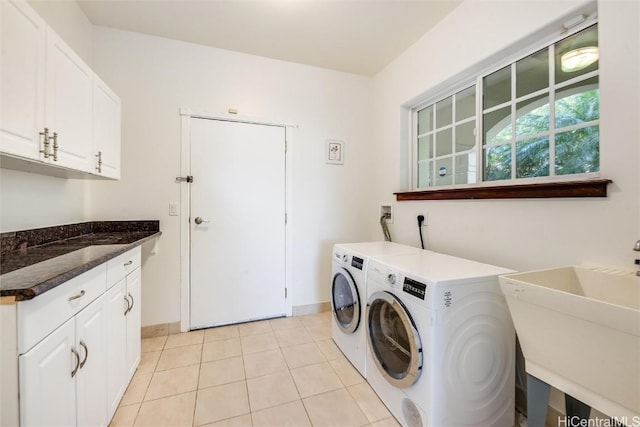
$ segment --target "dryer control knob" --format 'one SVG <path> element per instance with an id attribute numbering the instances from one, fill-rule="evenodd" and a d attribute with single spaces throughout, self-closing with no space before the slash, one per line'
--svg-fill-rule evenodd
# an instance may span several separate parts
<path id="1" fill-rule="evenodd" d="M 394 274 L 388 274 L 387 278 L 387 282 L 392 285 L 396 283 L 396 275 Z"/>
<path id="2" fill-rule="evenodd" d="M 343 254 L 342 256 L 342 260 L 343 262 L 347 262 L 348 260 L 348 256 L 347 254 Z"/>

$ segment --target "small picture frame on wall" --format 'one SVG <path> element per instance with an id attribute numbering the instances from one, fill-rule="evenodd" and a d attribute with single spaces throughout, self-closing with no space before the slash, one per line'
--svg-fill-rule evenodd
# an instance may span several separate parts
<path id="1" fill-rule="evenodd" d="M 344 142 L 336 140 L 326 140 L 326 163 L 331 164 L 344 165 Z"/>

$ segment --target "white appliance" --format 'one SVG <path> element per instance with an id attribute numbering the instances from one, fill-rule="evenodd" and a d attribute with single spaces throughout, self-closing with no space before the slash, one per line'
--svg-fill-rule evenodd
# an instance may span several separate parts
<path id="1" fill-rule="evenodd" d="M 459 426 L 512 426 L 514 422 L 514 392 L 515 332 L 507 306 L 499 287 L 498 276 L 512 271 L 498 267 L 427 251 L 421 253 L 383 257 L 370 260 L 367 275 L 367 381 L 396 418 L 404 426 L 454 427 Z"/>
<path id="2" fill-rule="evenodd" d="M 385 241 L 375 242 L 336 244 L 333 249 L 332 261 L 331 300 L 333 316 L 332 329 L 332 336 L 334 341 L 354 367 L 366 378 L 366 335 L 364 323 L 366 298 L 366 267 L 370 258 L 374 256 L 421 252 L 421 249 Z"/>

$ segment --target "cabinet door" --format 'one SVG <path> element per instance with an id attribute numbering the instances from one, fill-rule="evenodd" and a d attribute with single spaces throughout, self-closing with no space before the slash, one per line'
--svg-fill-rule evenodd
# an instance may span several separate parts
<path id="1" fill-rule="evenodd" d="M 74 346 L 74 321 L 73 317 L 27 352 L 19 357 L 20 407 L 21 425 L 57 425 L 71 426 L 76 425 L 76 399 L 75 380 L 72 376 L 72 372 L 77 368 L 78 359 L 72 351 L 77 351 Z"/>
<path id="2" fill-rule="evenodd" d="M 126 278 L 122 280 L 109 289 L 105 295 L 106 299 L 107 315 L 107 325 L 106 332 L 107 338 L 106 349 L 107 359 L 106 363 L 107 369 L 107 415 L 108 419 L 112 418 L 127 387 L 126 368 L 126 321 L 125 314 L 129 305 L 125 299 L 126 293 Z"/>
<path id="3" fill-rule="evenodd" d="M 98 76 L 94 75 L 93 104 L 93 138 L 94 154 L 96 157 L 95 172 L 99 175 L 117 179 L 120 179 L 120 173 L 121 153 L 120 149 L 121 143 L 121 103 L 120 99 Z"/>
<path id="4" fill-rule="evenodd" d="M 77 413 L 77 426 L 107 426 L 107 420 L 107 356 L 106 338 L 107 316 L 104 294 L 76 315 L 76 345 L 81 359 L 80 368 L 76 377 Z"/>
<path id="5" fill-rule="evenodd" d="M 51 133 L 57 133 L 57 161 L 53 162 L 58 165 L 82 171 L 93 172 L 92 143 L 92 110 L 93 72 L 52 29 L 47 28 L 47 46 L 46 101 L 45 122 Z"/>
<path id="6" fill-rule="evenodd" d="M 126 326 L 126 355 L 127 377 L 127 383 L 131 380 L 138 366 L 141 356 L 141 268 L 139 267 L 135 270 L 126 276 L 127 291 L 127 296 L 131 303 L 131 307 L 126 317 L 127 321 Z"/>
<path id="7" fill-rule="evenodd" d="M 45 42 L 45 22 L 23 0 L 0 1 L 0 151 L 6 153 L 33 159 L 39 159 L 40 139 L 39 133 L 44 127 Z"/>

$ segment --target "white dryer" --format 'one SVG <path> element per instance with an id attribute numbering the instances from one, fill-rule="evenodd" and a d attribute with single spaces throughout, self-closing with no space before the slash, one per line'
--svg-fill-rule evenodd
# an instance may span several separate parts
<path id="1" fill-rule="evenodd" d="M 514 381 L 515 333 L 510 315 L 498 283 L 498 275 L 505 274 L 510 270 L 423 250 L 418 254 L 383 257 L 369 261 L 367 281 L 367 381 L 396 418 L 404 426 L 454 427 L 459 426 L 512 426 L 514 422 Z"/>
<path id="2" fill-rule="evenodd" d="M 332 262 L 332 276 L 330 292 L 333 316 L 332 329 L 332 337 L 334 341 L 353 366 L 366 378 L 366 335 L 364 322 L 366 298 L 366 267 L 370 258 L 375 256 L 421 252 L 421 249 L 391 242 L 381 241 L 376 242 L 337 244 L 333 247 Z"/>

